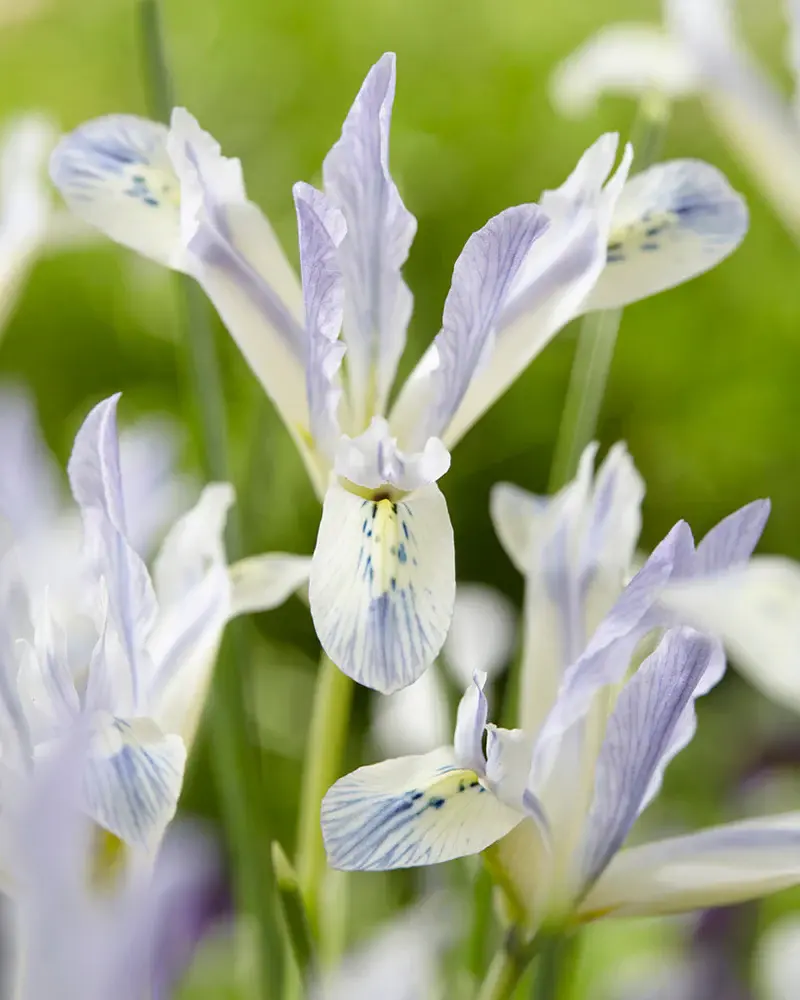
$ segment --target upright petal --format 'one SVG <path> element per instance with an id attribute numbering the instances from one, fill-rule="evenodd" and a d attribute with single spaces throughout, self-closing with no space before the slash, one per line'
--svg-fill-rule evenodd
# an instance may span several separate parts
<path id="1" fill-rule="evenodd" d="M 156 847 L 167 825 L 174 815 L 181 788 L 186 757 L 183 741 L 178 736 L 165 736 L 151 720 L 142 718 L 124 720 L 110 717 L 94 733 L 91 752 L 87 761 L 84 788 L 87 809 L 97 823 L 129 844 L 151 850 Z"/>
<path id="2" fill-rule="evenodd" d="M 532 247 L 547 231 L 549 221 L 537 205 L 522 205 L 506 210 L 493 218 L 469 238 L 454 267 L 452 282 L 444 307 L 442 329 L 434 340 L 429 411 L 419 416 L 415 446 L 420 446 L 430 436 L 442 436 L 459 407 L 473 378 L 493 352 L 497 325 L 519 273 Z"/>
<path id="3" fill-rule="evenodd" d="M 68 466 L 69 477 L 73 495 L 81 510 L 88 543 L 107 592 L 109 613 L 122 645 L 130 672 L 134 703 L 140 699 L 142 685 L 150 669 L 145 647 L 157 615 L 157 605 L 151 581 L 144 563 L 128 543 L 116 423 L 117 395 L 101 402 L 91 411 L 77 434 Z"/>
<path id="4" fill-rule="evenodd" d="M 723 825 L 696 833 L 655 842 L 620 852 L 580 904 L 578 915 L 585 920 L 603 916 L 659 915 L 733 904 L 765 895 L 800 883 L 800 813 L 795 812 Z"/>
<path id="5" fill-rule="evenodd" d="M 691 95 L 699 86 L 699 77 L 690 53 L 665 32 L 653 27 L 631 23 L 615 25 L 603 28 L 557 66 L 550 80 L 550 95 L 557 112 L 569 116 L 580 116 L 592 111 L 599 97 L 605 94 L 638 96 L 654 91 L 674 100 Z"/>
<path id="6" fill-rule="evenodd" d="M 309 423 L 305 386 L 306 339 L 302 324 L 303 307 L 300 287 L 267 219 L 253 203 L 247 200 L 239 161 L 222 156 L 219 145 L 185 109 L 174 109 L 168 141 L 169 154 L 180 182 L 182 239 L 187 248 L 187 266 L 216 307 L 224 323 L 296 440 L 306 461 L 310 461 L 307 442 Z"/>
<path id="7" fill-rule="evenodd" d="M 324 196 L 307 185 L 295 184 L 294 194 L 298 225 L 307 342 L 306 381 L 311 432 L 318 446 L 331 458 L 340 434 L 338 411 L 341 390 L 338 380 L 338 374 L 346 346 L 338 339 L 342 323 L 344 300 L 343 278 L 337 257 L 337 248 L 346 233 L 342 215 L 334 208 L 324 204 Z"/>
<path id="8" fill-rule="evenodd" d="M 616 308 L 671 288 L 716 266 L 739 246 L 748 229 L 748 213 L 744 199 L 733 190 L 722 173 L 707 163 L 693 160 L 676 160 L 650 167 L 628 181 L 617 202 L 608 239 L 607 265 L 584 305 L 585 310 Z"/>
<path id="9" fill-rule="evenodd" d="M 542 531 L 541 523 L 548 513 L 549 503 L 547 498 L 536 495 L 513 484 L 501 482 L 494 485 L 490 493 L 490 513 L 495 533 L 508 557 L 519 572 L 525 576 L 530 564 L 530 553 L 534 540 Z"/>
<path id="10" fill-rule="evenodd" d="M 180 270 L 186 269 L 180 224 L 180 184 L 167 150 L 168 129 L 165 125 L 130 115 L 109 115 L 86 122 L 62 138 L 51 157 L 50 170 L 52 179 L 73 212 L 117 242 L 161 263 Z"/>
<path id="11" fill-rule="evenodd" d="M 416 231 L 416 220 L 406 209 L 389 172 L 389 135 L 395 87 L 395 55 L 387 52 L 370 70 L 344 122 L 341 137 L 327 155 L 323 167 L 325 191 L 342 212 L 348 232 L 341 244 L 339 254 L 345 285 L 344 333 L 348 348 L 348 379 L 355 428 L 364 426 L 372 413 L 383 414 L 406 338 L 406 331 L 412 308 L 412 296 L 400 274 Z"/>
<path id="12" fill-rule="evenodd" d="M 610 717 L 597 764 L 594 799 L 587 822 L 588 837 L 584 846 L 583 865 L 586 884 L 593 883 L 625 840 L 642 807 L 653 777 L 670 747 L 676 727 L 711 661 L 713 643 L 692 630 L 677 629 L 668 632 L 654 653 L 646 659 L 622 691 Z"/>
<path id="13" fill-rule="evenodd" d="M 386 694 L 410 684 L 430 665 L 443 645 L 452 614 L 455 596 L 455 578 L 453 534 L 444 498 L 435 483 L 424 487 L 395 502 L 389 499 L 367 500 L 333 483 L 326 494 L 318 537 L 312 561 L 309 595 L 312 616 L 320 642 L 335 664 L 355 680 Z"/>
<path id="14" fill-rule="evenodd" d="M 457 710 L 457 718 L 453 743 L 456 759 L 460 767 L 483 774 L 485 767 L 485 760 L 483 748 L 483 738 L 488 716 L 488 706 L 484 690 L 487 678 L 486 673 L 476 672 L 472 682 L 462 697 Z"/>
<path id="15" fill-rule="evenodd" d="M 756 500 L 723 519 L 707 533 L 698 545 L 695 560 L 693 574 L 699 576 L 714 574 L 745 563 L 752 554 L 764 530 L 771 509 L 770 500 Z"/>
<path id="16" fill-rule="evenodd" d="M 671 584 L 662 594 L 661 601 L 682 620 L 723 639 L 739 668 L 750 681 L 766 695 L 800 713 L 800 566 L 791 560 L 773 557 L 758 557 L 750 563 L 704 579 L 692 579 Z"/>
<path id="17" fill-rule="evenodd" d="M 577 168 L 560 189 L 543 193 L 540 204 L 551 225 L 546 233 L 534 243 L 522 267 L 498 323 L 492 353 L 473 379 L 444 436 L 445 443 L 451 448 L 474 423 L 505 391 L 563 326 L 577 315 L 605 265 L 607 240 L 613 208 L 630 166 L 633 151 L 627 146 L 620 165 L 608 184 L 603 186 L 612 167 L 617 141 L 616 136 L 604 136 L 582 156 Z M 403 395 L 398 400 L 397 425 L 410 415 L 399 412 Z M 424 357 L 420 367 L 430 364 L 430 359 Z M 409 392 L 412 413 L 416 404 Z"/>
<path id="18" fill-rule="evenodd" d="M 330 866 L 346 870 L 383 870 L 433 864 L 478 853 L 507 833 L 523 819 L 523 815 L 505 806 L 482 785 L 476 772 L 459 767 L 452 748 L 444 748 L 423 756 L 400 758 L 361 768 L 336 782 L 323 799 L 321 817 L 323 836 Z"/>

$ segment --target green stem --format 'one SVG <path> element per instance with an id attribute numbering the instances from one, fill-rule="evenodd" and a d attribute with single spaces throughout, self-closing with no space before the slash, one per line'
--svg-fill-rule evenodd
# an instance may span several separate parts
<path id="1" fill-rule="evenodd" d="M 511 1000 L 519 983 L 535 953 L 531 947 L 523 945 L 518 928 L 512 926 L 506 933 L 502 946 L 493 959 L 487 975 L 479 991 L 477 1000 Z"/>
<path id="2" fill-rule="evenodd" d="M 320 824 L 320 807 L 323 796 L 336 779 L 340 777 L 349 724 L 353 687 L 352 681 L 337 668 L 327 655 L 323 654 L 316 683 L 311 721 L 307 740 L 304 772 L 302 780 L 298 826 L 297 869 L 300 887 L 313 932 L 319 932 L 320 914 L 320 891 L 326 868 L 326 859 Z"/>
<path id="3" fill-rule="evenodd" d="M 260 777 L 260 763 L 254 743 L 247 738 L 252 723 L 247 709 L 248 695 L 246 687 L 248 652 L 243 623 L 234 622 L 227 630 L 220 651 L 209 707 L 213 752 L 212 757 L 225 825 L 232 850 L 237 894 L 243 909 L 253 917 L 258 928 L 257 993 L 258 997 L 277 996 L 281 981 L 281 951 L 270 857 Z M 199 289 L 190 278 L 181 277 L 188 365 L 200 430 L 204 469 L 210 480 L 230 481 L 224 397 L 207 303 Z M 159 0 L 140 0 L 139 9 L 142 50 L 152 116 L 166 122 L 172 106 L 171 87 L 160 26 Z M 241 556 L 243 548 L 238 513 L 234 507 L 228 518 L 227 551 L 230 561 Z"/>
<path id="4" fill-rule="evenodd" d="M 574 974 L 577 957 L 576 950 L 577 937 L 555 936 L 543 938 L 540 944 L 534 971 L 534 979 L 531 1000 L 568 1000 L 574 979 Z"/>
<path id="5" fill-rule="evenodd" d="M 302 983 L 306 988 L 314 977 L 317 963 L 316 958 L 316 949 L 296 874 L 279 843 L 275 840 L 272 845 L 273 868 L 275 872 L 279 898 L 284 918 L 288 939 Z"/>
<path id="6" fill-rule="evenodd" d="M 594 437 L 611 365 L 622 315 L 622 309 L 611 309 L 587 314 L 584 318 L 580 330 L 550 475 L 549 491 L 554 493 L 574 477 L 581 454 Z M 641 170 L 652 164 L 659 154 L 669 116 L 669 105 L 661 95 L 650 93 L 641 99 L 632 131 L 636 170 Z"/>

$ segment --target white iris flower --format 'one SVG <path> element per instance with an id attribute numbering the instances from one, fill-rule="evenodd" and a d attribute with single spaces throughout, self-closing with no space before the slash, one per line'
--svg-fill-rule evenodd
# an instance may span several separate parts
<path id="1" fill-rule="evenodd" d="M 455 591 L 454 545 L 448 511 L 437 481 L 448 470 L 452 448 L 566 323 L 586 310 L 622 305 L 673 286 L 717 264 L 739 244 L 748 226 L 745 206 L 716 169 L 694 161 L 676 161 L 652 168 L 626 183 L 633 152 L 628 146 L 616 171 L 617 136 L 604 135 L 587 151 L 566 183 L 539 200 L 503 211 L 470 237 L 457 260 L 438 335 L 402 388 L 393 389 L 413 302 L 401 273 L 417 227 L 389 173 L 389 130 L 395 86 L 395 56 L 387 54 L 371 69 L 323 166 L 324 191 L 295 184 L 302 284 L 296 278 L 263 214 L 247 199 L 239 160 L 222 157 L 219 146 L 184 109 L 174 110 L 170 127 L 131 116 L 109 116 L 88 122 L 63 139 L 50 162 L 53 179 L 74 211 L 117 241 L 199 280 L 296 441 L 324 507 L 309 581 L 311 610 L 320 642 L 335 664 L 356 680 L 387 694 L 413 683 L 436 657 L 450 625 Z"/>
<path id="2" fill-rule="evenodd" d="M 256 556 L 228 568 L 222 534 L 234 491 L 227 483 L 207 486 L 195 506 L 172 526 L 154 562 L 152 578 L 129 538 L 127 503 L 138 496 L 135 484 L 124 484 L 116 426 L 116 396 L 93 408 L 77 435 L 68 469 L 71 488 L 83 525 L 83 550 L 74 554 L 71 577 L 65 577 L 65 565 L 57 564 L 59 590 L 73 589 L 72 600 L 53 601 L 39 564 L 31 574 L 28 553 L 40 550 L 54 536 L 48 527 L 38 541 L 30 528 L 0 563 L 0 600 L 3 610 L 0 632 L 0 657 L 6 674 L 2 693 L 3 764 L 21 772 L 34 766 L 83 719 L 93 735 L 84 780 L 85 807 L 94 821 L 132 847 L 151 852 L 174 814 L 181 788 L 187 751 L 195 735 L 225 622 L 238 613 L 280 605 L 307 578 L 310 560 L 294 556 Z"/>
<path id="3" fill-rule="evenodd" d="M 532 645 L 541 641 L 541 683 L 524 686 L 523 727 L 512 731 L 489 725 L 481 674 L 462 698 L 452 745 L 431 752 L 363 767 L 334 784 L 322 804 L 322 827 L 330 864 L 347 870 L 378 870 L 432 864 L 485 850 L 518 920 L 531 929 L 568 919 L 585 920 L 609 914 L 657 914 L 723 904 L 756 896 L 800 881 L 800 813 L 749 820 L 620 851 L 636 819 L 657 793 L 666 765 L 692 738 L 696 725 L 694 702 L 721 679 L 725 663 L 719 641 L 684 627 L 659 602 L 665 586 L 677 580 L 703 579 L 747 561 L 763 529 L 770 505 L 760 500 L 727 517 L 695 547 L 689 527 L 680 521 L 623 590 L 623 583 L 638 531 L 642 483 L 623 448 L 616 447 L 592 482 L 593 447 L 586 452 L 578 479 L 552 500 L 511 496 L 506 488 L 495 497 L 495 513 L 528 581 L 526 672 L 538 671 Z M 661 637 L 654 651 L 638 665 L 637 649 L 651 634 Z"/>
<path id="4" fill-rule="evenodd" d="M 636 96 L 656 91 L 673 100 L 700 94 L 718 131 L 755 178 L 778 215 L 795 235 L 800 231 L 800 104 L 796 91 L 793 97 L 784 96 L 743 45 L 736 31 L 733 0 L 662 0 L 665 28 L 635 23 L 614 25 L 601 30 L 561 64 L 553 76 L 551 91 L 555 106 L 566 115 L 585 114 L 603 92 Z M 787 52 L 796 87 L 800 76 L 800 4 L 795 0 L 784 0 L 789 29 Z"/>

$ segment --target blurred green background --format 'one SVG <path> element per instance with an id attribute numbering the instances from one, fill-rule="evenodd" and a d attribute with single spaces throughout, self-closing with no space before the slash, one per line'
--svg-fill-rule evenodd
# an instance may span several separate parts
<path id="1" fill-rule="evenodd" d="M 232 155 L 242 158 L 250 196 L 266 210 L 292 259 L 297 259 L 291 186 L 298 178 L 313 181 L 367 69 L 385 49 L 398 53 L 398 85 L 392 133 L 392 170 L 420 229 L 405 273 L 417 299 L 405 372 L 436 332 L 453 262 L 468 235 L 499 210 L 561 183 L 585 147 L 606 129 L 628 134 L 635 109 L 629 101 L 606 100 L 590 119 L 564 122 L 549 105 L 546 82 L 554 65 L 602 24 L 620 19 L 657 21 L 657 0 L 187 0 L 164 0 L 165 27 L 177 96 Z M 751 204 L 751 230 L 741 250 L 709 275 L 626 310 L 600 427 L 602 445 L 625 438 L 648 486 L 642 544 L 649 548 L 682 516 L 700 534 L 737 505 L 766 494 L 775 504 L 762 549 L 800 557 L 800 400 L 800 254 L 754 186 L 717 140 L 698 103 L 676 106 L 663 157 L 701 157 L 721 167 Z M 192 417 L 178 331 L 179 311 L 171 274 L 104 240 L 94 246 L 39 263 L 0 346 L 0 376 L 25 379 L 34 389 L 48 442 L 64 461 L 77 425 L 93 401 L 122 388 L 122 419 L 152 409 Z M 145 113 L 134 0 L 0 0 L 0 117 L 38 107 L 53 114 L 63 129 L 106 112 Z M 455 526 L 459 579 L 491 582 L 519 602 L 522 583 L 499 547 L 487 516 L 489 487 L 501 478 L 543 491 L 575 342 L 575 327 L 565 330 L 459 446 L 443 486 Z M 319 512 L 293 447 L 231 343 L 220 328 L 235 469 L 250 551 L 312 551 Z M 291 845 L 303 742 L 317 653 L 308 614 L 298 600 L 260 619 L 256 699 L 272 793 L 269 805 L 280 839 Z M 710 821 L 729 813 L 729 786 L 758 742 L 796 727 L 796 721 L 769 705 L 733 676 L 700 707 L 700 737 L 671 769 L 657 815 L 673 826 Z M 743 3 L 749 40 L 780 75 L 784 29 L 778 0 Z M 201 751 L 185 801 L 191 809 L 214 812 L 214 797 Z M 361 691 L 351 751 L 353 762 L 363 759 L 357 734 L 367 718 Z M 186 467 L 197 464 L 189 444 Z"/>

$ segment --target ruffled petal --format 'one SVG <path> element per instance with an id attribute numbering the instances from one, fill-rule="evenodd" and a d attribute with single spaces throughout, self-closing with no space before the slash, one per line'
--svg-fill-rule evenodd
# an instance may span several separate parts
<path id="1" fill-rule="evenodd" d="M 488 704 L 484 692 L 487 676 L 485 672 L 476 672 L 472 682 L 462 697 L 458 707 L 454 738 L 455 757 L 461 767 L 472 770 L 479 774 L 483 774 L 485 767 L 485 760 L 483 748 L 483 738 L 488 716 Z"/>
<path id="2" fill-rule="evenodd" d="M 84 790 L 87 809 L 97 823 L 129 844 L 150 849 L 155 847 L 175 812 L 181 788 L 186 758 L 186 752 L 182 739 L 173 735 L 165 736 L 151 720 L 145 718 L 127 719 L 109 718 L 95 732 L 90 755 L 86 763 Z"/>
<path id="3" fill-rule="evenodd" d="M 694 834 L 667 839 L 624 851 L 618 854 L 578 907 L 578 916 L 585 920 L 606 916 L 660 915 L 728 905 L 763 896 L 800 883 L 800 813 L 795 812 L 719 826 Z"/>
<path id="4" fill-rule="evenodd" d="M 367 500 L 333 483 L 326 494 L 317 542 L 312 561 L 309 593 L 312 616 L 321 644 L 334 663 L 354 680 L 387 694 L 411 684 L 435 658 L 443 644 L 452 615 L 455 595 L 454 542 L 445 499 L 434 483 L 400 500 Z"/>
<path id="5" fill-rule="evenodd" d="M 326 193 L 343 214 L 348 231 L 338 251 L 345 284 L 345 305 L 344 334 L 348 349 L 348 380 L 354 426 L 364 426 L 371 413 L 383 414 L 406 338 L 406 331 L 412 308 L 412 296 L 400 273 L 416 231 L 416 220 L 406 209 L 389 172 L 389 135 L 395 88 L 395 55 L 388 52 L 371 68 L 344 122 L 341 137 L 325 158 L 323 173 Z"/>
<path id="6" fill-rule="evenodd" d="M 654 653 L 646 659 L 623 689 L 610 717 L 597 763 L 594 798 L 587 823 L 588 838 L 584 846 L 584 879 L 591 885 L 621 846 L 641 810 L 650 785 L 671 747 L 675 731 L 711 661 L 714 644 L 690 629 L 677 629 L 668 632 Z"/>
<path id="7" fill-rule="evenodd" d="M 354 439 L 343 434 L 337 447 L 334 468 L 335 474 L 367 490 L 376 490 L 388 486 L 406 493 L 435 482 L 448 471 L 450 464 L 450 454 L 439 438 L 429 437 L 420 451 L 403 451 L 398 446 L 397 439 L 392 436 L 387 421 L 381 417 L 373 417 L 367 430 Z"/>
<path id="8" fill-rule="evenodd" d="M 433 864 L 478 853 L 506 834 L 523 819 L 523 815 L 505 806 L 482 785 L 476 772 L 458 767 L 452 748 L 444 748 L 423 756 L 401 758 L 361 768 L 336 782 L 324 798 L 321 813 L 322 831 L 330 866 L 346 870 L 383 870 Z"/>
<path id="9" fill-rule="evenodd" d="M 319 448 L 331 459 L 340 433 L 338 407 L 342 392 L 338 375 L 345 350 L 345 344 L 338 339 L 341 328 L 344 303 L 344 288 L 342 274 L 337 258 L 337 248 L 344 236 L 345 224 L 342 216 L 334 207 L 327 204 L 323 195 L 308 185 L 296 184 L 293 188 L 298 225 L 307 342 L 306 379 L 311 432 Z"/>
<path id="10" fill-rule="evenodd" d="M 559 113 L 569 116 L 580 116 L 590 113 L 603 94 L 638 96 L 655 91 L 673 100 L 691 95 L 699 87 L 699 75 L 690 53 L 665 32 L 645 25 L 613 25 L 603 29 L 583 44 L 557 67 L 550 81 L 550 97 Z"/>
<path id="11" fill-rule="evenodd" d="M 748 229 L 749 219 L 745 201 L 730 186 L 722 173 L 707 163 L 693 160 L 676 160 L 653 166 L 632 178 L 624 187 L 616 206 L 608 239 L 607 265 L 584 306 L 584 311 L 620 307 L 678 285 L 716 266 L 739 246 Z"/>
<path id="12" fill-rule="evenodd" d="M 271 610 L 280 606 L 293 594 L 307 584 L 311 569 L 311 557 L 280 553 L 270 553 L 240 560 L 231 566 L 229 572 L 232 589 L 231 604 L 231 615 L 236 615 Z"/>
<path id="13" fill-rule="evenodd" d="M 162 124 L 130 115 L 109 115 L 86 122 L 64 137 L 53 152 L 50 163 L 51 178 L 73 212 L 117 242 L 161 263 L 181 270 L 185 268 L 180 222 L 180 184 L 167 151 L 168 128 Z"/>

